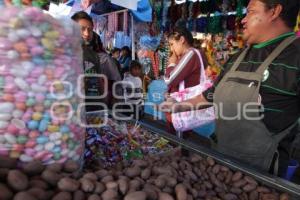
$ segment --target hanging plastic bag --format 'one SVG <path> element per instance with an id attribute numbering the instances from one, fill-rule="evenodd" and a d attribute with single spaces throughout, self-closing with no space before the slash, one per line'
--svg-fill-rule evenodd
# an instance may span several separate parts
<path id="1" fill-rule="evenodd" d="M 76 108 L 81 102 L 76 92 L 77 86 L 77 77 L 82 74 L 81 41 L 80 32 L 71 21 L 59 21 L 53 18 L 49 15 L 44 14 L 42 10 L 32 7 L 24 8 L 8 7 L 0 10 L 0 23 L 0 155 L 18 159 L 23 162 L 28 162 L 32 160 L 40 160 L 47 164 L 58 162 L 62 163 L 69 159 L 77 161 L 81 158 L 83 150 L 84 136 L 84 132 L 80 127 L 75 114 Z"/>
<path id="2" fill-rule="evenodd" d="M 174 127 L 177 131 L 184 131 L 191 130 L 193 129 L 212 122 L 215 120 L 214 107 L 210 107 L 205 109 L 185 112 L 173 113 L 171 115 L 172 119 L 172 123 Z M 197 53 L 200 60 L 200 66 L 201 70 L 200 79 L 200 84 L 193 87 L 187 88 L 185 88 L 184 83 L 185 82 L 181 82 L 179 88 L 179 92 L 172 93 L 169 95 L 177 101 L 177 102 L 181 102 L 186 100 L 191 99 L 201 94 L 208 88 L 211 87 L 211 81 L 207 78 L 205 73 L 203 61 L 201 56 L 198 50 L 195 50 Z"/>

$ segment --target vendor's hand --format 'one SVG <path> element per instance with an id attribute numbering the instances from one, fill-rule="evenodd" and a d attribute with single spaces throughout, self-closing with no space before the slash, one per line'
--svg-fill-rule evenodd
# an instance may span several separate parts
<path id="1" fill-rule="evenodd" d="M 168 102 L 176 103 L 177 102 L 174 98 L 170 97 L 167 97 L 165 101 Z"/>
<path id="2" fill-rule="evenodd" d="M 180 108 L 179 104 L 176 103 L 178 103 L 175 99 L 168 97 L 170 98 L 166 98 L 166 100 L 162 103 L 158 105 L 158 110 L 164 112 L 178 112 Z"/>

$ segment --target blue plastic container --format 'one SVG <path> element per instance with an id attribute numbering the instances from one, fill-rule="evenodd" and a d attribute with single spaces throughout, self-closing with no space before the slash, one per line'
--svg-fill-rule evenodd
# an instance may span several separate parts
<path id="1" fill-rule="evenodd" d="M 284 179 L 288 180 L 290 181 L 294 175 L 295 172 L 299 166 L 299 162 L 296 160 L 291 160 L 290 159 L 289 164 L 287 168 L 286 173 L 284 177 Z"/>
<path id="2" fill-rule="evenodd" d="M 164 100 L 164 95 L 167 90 L 167 86 L 163 80 L 153 80 L 148 87 L 148 91 L 146 101 L 145 100 L 144 112 L 151 115 L 160 120 L 165 120 L 165 116 L 164 113 L 157 111 L 154 110 L 153 106 L 154 104 L 157 105 L 163 102 Z"/>

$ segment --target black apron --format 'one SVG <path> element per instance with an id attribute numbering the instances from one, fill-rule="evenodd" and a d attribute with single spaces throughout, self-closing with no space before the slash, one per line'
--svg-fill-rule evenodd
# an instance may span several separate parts
<path id="1" fill-rule="evenodd" d="M 277 150 L 278 144 L 290 131 L 295 125 L 294 124 L 283 131 L 279 133 L 270 133 L 261 119 L 259 98 L 259 93 L 261 82 L 263 78 L 263 73 L 275 58 L 290 44 L 296 39 L 295 35 L 290 37 L 285 39 L 254 72 L 249 72 L 237 71 L 238 67 L 247 54 L 249 47 L 242 52 L 228 73 L 227 72 L 216 88 L 214 95 L 214 102 L 217 109 L 216 112 L 217 116 L 216 125 L 216 135 L 217 143 L 215 146 L 216 150 L 234 158 L 260 170 L 268 171 L 271 165 L 274 156 Z M 256 109 L 246 113 L 244 108 L 251 109 Z M 239 119 L 232 119 L 239 114 Z"/>

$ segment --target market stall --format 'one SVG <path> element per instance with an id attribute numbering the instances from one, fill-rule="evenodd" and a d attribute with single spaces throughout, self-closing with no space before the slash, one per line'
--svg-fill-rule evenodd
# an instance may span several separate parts
<path id="1" fill-rule="evenodd" d="M 20 9 L 13 7 L 3 11 L 0 23 L 1 42 L 0 49 L 0 186 L 0 200 L 16 199 L 37 200 L 50 199 L 59 200 L 80 199 L 97 200 L 109 200 L 114 199 L 137 200 L 155 199 L 164 200 L 174 199 L 183 200 L 195 199 L 216 200 L 220 199 L 231 200 L 298 200 L 300 196 L 300 189 L 298 185 L 268 174 L 260 172 L 212 150 L 187 141 L 159 129 L 155 124 L 145 120 L 137 121 L 110 111 L 84 113 L 82 109 L 84 105 L 79 97 L 83 88 L 77 78 L 82 74 L 80 38 L 78 29 L 67 21 L 54 19 L 35 8 Z M 139 40 L 139 57 L 144 66 L 145 74 L 157 79 L 164 72 L 168 51 L 164 44 L 163 35 L 140 35 Z M 111 37 L 112 33 L 119 37 L 118 30 L 125 34 L 129 33 L 127 21 L 131 21 L 126 9 L 102 16 L 111 22 L 106 29 L 112 32 L 104 34 L 108 41 L 115 41 Z M 206 41 L 209 55 L 224 49 L 223 42 L 229 40 L 223 35 L 214 35 L 214 37 L 199 37 Z M 95 18 L 98 30 L 102 31 L 100 22 L 105 20 Z M 217 61 L 224 62 L 227 54 L 223 52 Z M 241 49 L 242 44 L 231 45 Z M 286 177 L 290 176 L 291 171 L 287 171 Z M 163 99 L 160 95 L 158 103 Z M 155 80 L 155 84 L 162 80 Z M 108 42 L 108 46 L 113 44 Z"/>
<path id="2" fill-rule="evenodd" d="M 144 151 L 143 147 L 151 147 L 144 144 L 133 134 L 131 142 L 139 143 L 143 149 L 143 153 L 137 151 L 131 155 L 125 154 L 124 160 L 120 160 L 111 165 L 112 161 L 104 160 L 84 169 L 78 174 L 79 164 L 68 160 L 64 164 L 56 163 L 45 166 L 39 161 L 34 161 L 24 164 L 16 170 L 16 160 L 0 156 L 1 178 L 3 182 L 0 186 L 1 191 L 0 195 L 1 199 L 10 199 L 13 195 L 15 199 L 37 199 L 33 197 L 47 199 L 53 196 L 53 199 L 101 199 L 107 200 L 112 199 L 182 199 L 246 199 L 263 199 L 297 200 L 300 196 L 300 190 L 298 186 L 273 176 L 258 172 L 212 151 L 194 144 L 175 137 L 144 122 L 138 122 L 139 126 L 152 138 L 164 137 L 159 139 L 156 146 Z M 104 123 L 106 116 L 110 127 L 112 123 L 119 123 L 110 114 L 105 116 L 94 113 L 90 117 L 99 120 L 99 116 Z M 122 144 L 122 140 L 106 142 L 106 146 L 114 153 Z M 104 158 L 117 159 L 114 155 L 103 154 L 98 155 L 98 159 Z M 103 138 L 112 136 L 103 129 L 99 135 L 104 133 Z M 126 120 L 127 126 L 136 122 Z M 14 196 L 10 190 L 19 191 Z M 172 144 L 172 148 L 164 148 L 170 144 Z M 102 166 L 103 163 L 110 163 L 110 165 Z M 115 132 L 118 125 L 113 125 Z M 111 147 L 109 143 L 116 145 Z M 162 152 L 163 148 L 168 151 Z M 129 133 L 125 133 L 127 138 Z M 131 146 L 127 144 L 125 148 Z M 106 149 L 99 146 L 102 150 Z M 139 134 L 144 135 L 141 131 Z"/>

